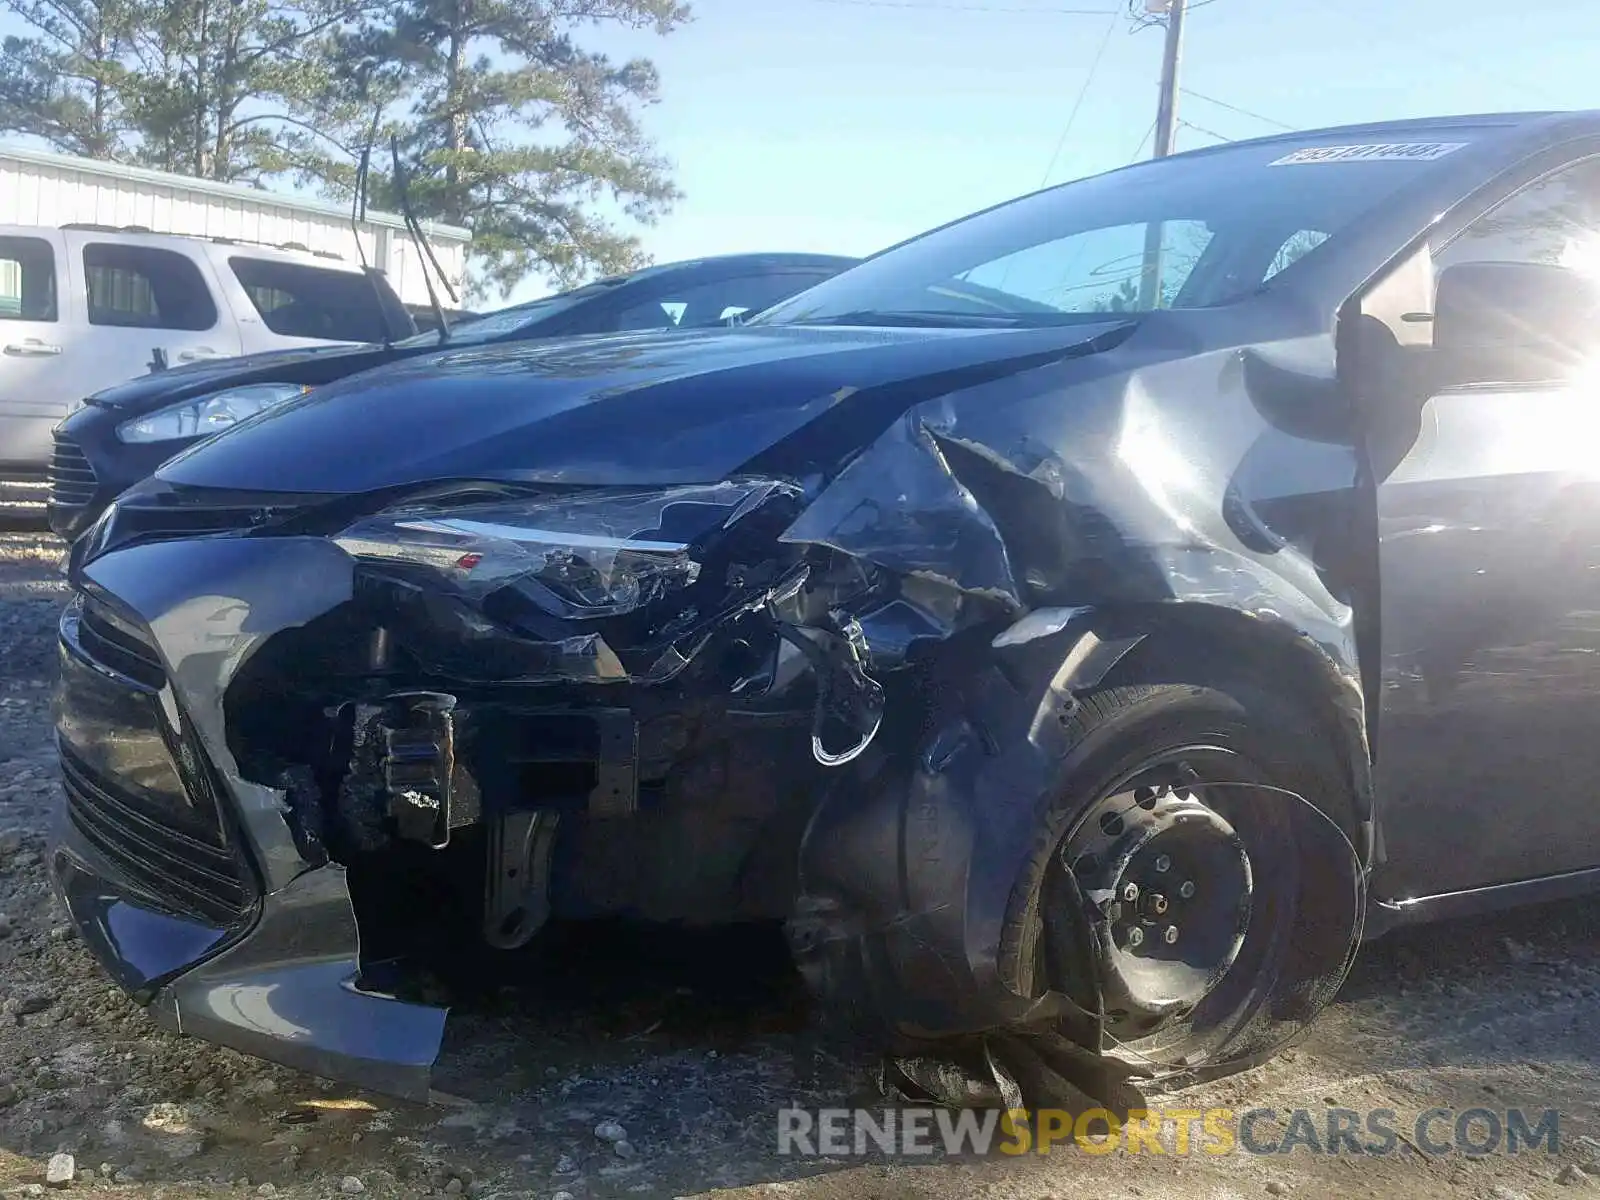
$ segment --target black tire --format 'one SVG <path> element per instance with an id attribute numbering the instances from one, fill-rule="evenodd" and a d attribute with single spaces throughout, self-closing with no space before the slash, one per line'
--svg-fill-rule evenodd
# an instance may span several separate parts
<path id="1" fill-rule="evenodd" d="M 1095 690 L 1073 696 L 1054 683 L 1067 648 L 1051 639 L 1030 645 L 1024 655 L 955 670 L 928 690 L 936 698 L 916 764 L 883 757 L 839 785 L 816 817 L 802 861 L 808 884 L 790 939 L 802 971 L 835 1014 L 859 1031 L 877 1029 L 899 1053 L 925 1053 L 942 1040 L 999 1032 L 1083 1044 L 1083 1013 L 1042 1017 L 1033 999 L 1054 991 L 1093 1011 L 1099 982 L 1090 930 L 1097 919 L 1061 862 L 1062 843 L 1097 803 L 1162 758 L 1204 755 L 1208 782 L 1256 785 L 1232 789 L 1238 811 L 1223 816 L 1260 857 L 1263 882 L 1297 898 L 1277 903 L 1271 930 L 1254 916 L 1224 981 L 1236 995 L 1197 1007 L 1191 1024 L 1211 1023 L 1191 1047 L 1165 1039 L 1157 1074 L 1175 1074 L 1208 1057 L 1203 1073 L 1216 1075 L 1221 1043 L 1237 1067 L 1263 1058 L 1288 1022 L 1319 1009 L 1347 967 L 1359 925 L 1359 875 L 1345 839 L 1355 841 L 1351 787 L 1336 732 L 1286 685 L 1270 683 L 1182 644 L 1144 642 Z M 1005 877 L 986 882 L 960 867 L 964 830 L 987 820 L 997 803 L 1023 840 Z M 1000 927 L 992 975 L 969 957 L 983 939 L 943 897 L 970 897 L 973 886 L 995 895 Z M 1310 979 L 1288 997 L 1250 988 L 1252 970 L 1266 979 Z M 1326 918 L 1303 899 L 1312 885 L 1345 890 Z M 1249 1024 L 1270 1007 L 1271 1036 Z"/>
<path id="2" fill-rule="evenodd" d="M 1106 1029 L 1112 1042 L 1127 1036 L 1130 1054 L 1165 1075 L 1214 1075 L 1256 1063 L 1301 1031 L 1337 989 L 1354 954 L 1362 907 L 1356 852 L 1357 824 L 1348 771 L 1331 726 L 1288 688 L 1183 648 L 1146 642 L 1109 680 L 1057 715 L 1066 749 L 1053 772 L 1040 808 L 1036 838 L 1014 888 L 1001 936 L 1000 973 L 1026 993 L 1054 987 L 1089 1007 L 1095 998 L 1080 985 L 1088 970 L 1087 921 L 1081 896 L 1075 911 L 1062 901 L 1060 875 L 1073 832 L 1100 798 L 1113 793 L 1151 764 L 1189 758 L 1209 783 L 1234 782 L 1254 787 L 1201 789 L 1247 844 L 1256 873 L 1258 907 L 1237 958 L 1190 1021 L 1140 1039 L 1108 1015 Z M 1300 797 L 1328 821 L 1321 821 L 1284 792 Z M 1312 895 L 1332 897 L 1325 906 Z"/>
<path id="3" fill-rule="evenodd" d="M 1050 785 L 1032 852 L 1018 881 L 1002 934 L 1002 974 L 1015 980 L 1027 974 L 1019 955 L 1038 938 L 1038 904 L 1042 883 L 1066 834 L 1096 800 L 1142 764 L 1181 746 L 1212 745 L 1235 753 L 1255 778 L 1240 780 L 1267 784 L 1299 795 L 1338 825 L 1347 838 L 1355 838 L 1348 776 L 1332 742 L 1294 699 L 1273 693 L 1253 680 L 1215 677 L 1206 682 L 1116 682 L 1080 697 L 1076 710 L 1063 722 L 1064 738 L 1072 745 Z"/>

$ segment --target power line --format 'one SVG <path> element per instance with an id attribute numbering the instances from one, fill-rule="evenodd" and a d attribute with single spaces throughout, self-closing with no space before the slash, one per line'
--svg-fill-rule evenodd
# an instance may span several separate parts
<path id="1" fill-rule="evenodd" d="M 1135 32 L 1152 27 L 1165 27 L 1169 14 L 1142 11 L 1144 0 L 1128 0 L 1128 15 L 1134 26 Z M 1186 11 L 1190 13 L 1216 2 L 1216 0 L 1189 0 Z"/>
<path id="2" fill-rule="evenodd" d="M 1097 74 L 1113 35 L 1122 18 L 1121 11 L 1114 11 L 1089 69 L 1070 112 L 1068 119 L 1039 185 L 1042 189 L 1047 184 L 1066 146 L 1076 120 Z"/>
<path id="3" fill-rule="evenodd" d="M 1194 90 L 1186 86 L 1180 89 L 1184 94 L 1243 116 L 1251 118 L 1285 131 L 1296 132 L 1296 127 Z"/>
<path id="4" fill-rule="evenodd" d="M 1216 139 L 1221 142 L 1228 143 L 1236 140 L 1193 123 L 1185 119 L 1180 118 L 1178 124 L 1202 134 Z"/>
<path id="5" fill-rule="evenodd" d="M 1156 122 L 1152 121 L 1151 125 L 1147 129 L 1137 146 L 1130 160 L 1130 165 L 1139 160 L 1147 143 L 1149 142 L 1155 131 L 1156 126 Z"/>
<path id="6" fill-rule="evenodd" d="M 937 0 L 813 0 L 813 2 L 856 7 L 865 7 L 908 10 L 1055 15 L 1088 16 L 1105 16 L 1108 10 L 1052 7 L 1029 7 L 983 4 L 941 2 Z"/>

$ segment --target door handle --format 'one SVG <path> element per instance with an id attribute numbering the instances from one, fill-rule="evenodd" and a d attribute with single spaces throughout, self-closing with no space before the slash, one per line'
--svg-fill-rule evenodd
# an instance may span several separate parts
<path id="1" fill-rule="evenodd" d="M 19 343 L 11 343 L 4 346 L 4 353 L 9 356 L 20 357 L 45 357 L 58 355 L 62 353 L 61 345 L 44 343 L 38 339 L 28 338 Z"/>
<path id="2" fill-rule="evenodd" d="M 180 351 L 177 357 L 180 362 L 195 362 L 219 359 L 224 356 L 207 347 L 200 347 L 195 349 Z"/>

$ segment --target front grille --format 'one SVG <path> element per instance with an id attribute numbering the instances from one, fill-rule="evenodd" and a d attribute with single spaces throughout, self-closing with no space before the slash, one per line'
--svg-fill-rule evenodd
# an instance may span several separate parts
<path id="1" fill-rule="evenodd" d="M 69 438 L 57 432 L 48 472 L 50 503 L 59 507 L 74 508 L 86 506 L 93 501 L 98 487 L 98 480 L 94 469 L 80 447 Z"/>
<path id="2" fill-rule="evenodd" d="M 61 758 L 68 815 L 78 832 L 124 877 L 152 900 L 163 902 L 177 913 L 194 915 L 226 925 L 238 919 L 251 905 L 251 893 L 238 860 L 225 848 L 173 826 L 160 811 L 114 779 L 99 773 L 82 757 L 63 744 Z"/>
<path id="3" fill-rule="evenodd" d="M 79 617 L 78 634 L 80 645 L 91 658 L 125 677 L 152 689 L 159 689 L 165 684 L 165 670 L 160 656 L 154 645 L 143 632 L 132 623 L 121 618 L 107 606 L 88 596 L 84 601 Z"/>

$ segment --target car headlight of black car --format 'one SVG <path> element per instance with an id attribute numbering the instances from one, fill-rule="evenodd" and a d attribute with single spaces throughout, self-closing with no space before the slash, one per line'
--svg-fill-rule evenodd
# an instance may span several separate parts
<path id="1" fill-rule="evenodd" d="M 284 383 L 263 383 L 225 389 L 211 394 L 178 402 L 141 416 L 129 419 L 118 426 L 117 435 L 120 441 L 131 444 L 162 442 L 207 436 L 216 433 L 260 412 L 305 394 L 310 389 L 300 384 Z"/>
<path id="2" fill-rule="evenodd" d="M 627 615 L 694 583 L 702 570 L 694 548 L 708 535 L 729 526 L 770 495 L 776 485 L 729 483 L 658 490 L 529 497 L 450 506 L 395 508 L 353 524 L 334 539 L 345 551 L 364 563 L 385 566 L 480 603 L 501 589 L 514 589 L 544 611 L 567 620 Z"/>

